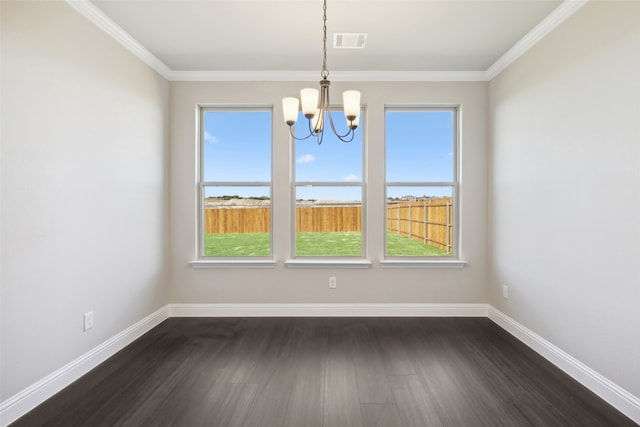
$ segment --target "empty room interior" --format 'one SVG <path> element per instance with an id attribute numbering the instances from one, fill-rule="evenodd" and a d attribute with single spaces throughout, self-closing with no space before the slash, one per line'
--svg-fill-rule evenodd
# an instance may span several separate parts
<path id="1" fill-rule="evenodd" d="M 623 426 L 640 424 L 640 107 L 640 1 L 605 0 L 209 0 L 203 1 L 1 0 L 0 253 L 0 425 L 133 426 L 263 425 L 268 426 Z"/>

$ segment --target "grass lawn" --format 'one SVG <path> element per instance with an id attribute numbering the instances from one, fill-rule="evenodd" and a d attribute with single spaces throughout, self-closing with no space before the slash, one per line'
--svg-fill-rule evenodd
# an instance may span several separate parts
<path id="1" fill-rule="evenodd" d="M 296 251 L 298 256 L 360 256 L 362 252 L 362 237 L 360 232 L 327 232 L 311 233 L 299 233 L 296 237 Z M 205 256 L 270 256 L 269 233 L 230 233 L 228 234 L 207 234 L 205 240 Z M 387 256 L 447 256 L 447 252 L 395 234 L 387 233 Z"/>
<path id="2" fill-rule="evenodd" d="M 228 233 L 226 234 L 205 234 L 205 256 L 270 256 L 270 248 L 269 233 Z"/>
<path id="3" fill-rule="evenodd" d="M 296 240 L 296 256 L 362 256 L 362 234 L 359 232 L 308 232 L 306 233 L 297 233 Z"/>
<path id="4" fill-rule="evenodd" d="M 445 251 L 408 238 L 409 237 L 400 236 L 395 233 L 387 233 L 387 256 L 448 256 L 449 254 Z"/>

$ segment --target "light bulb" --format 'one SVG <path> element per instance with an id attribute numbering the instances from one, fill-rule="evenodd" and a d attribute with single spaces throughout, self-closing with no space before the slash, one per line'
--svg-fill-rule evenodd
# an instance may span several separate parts
<path id="1" fill-rule="evenodd" d="M 317 89 L 311 88 L 305 88 L 301 90 L 301 99 L 302 109 L 303 113 L 307 119 L 311 119 L 315 114 L 318 108 L 318 101 L 319 93 Z"/>
<path id="2" fill-rule="evenodd" d="M 359 115 L 360 111 L 360 92 L 353 90 L 348 90 L 343 93 L 343 102 L 344 114 L 348 121 L 352 121 Z"/>
<path id="3" fill-rule="evenodd" d="M 299 108 L 299 99 L 292 97 L 287 97 L 282 99 L 284 120 L 287 125 L 291 126 L 295 124 L 298 116 Z"/>

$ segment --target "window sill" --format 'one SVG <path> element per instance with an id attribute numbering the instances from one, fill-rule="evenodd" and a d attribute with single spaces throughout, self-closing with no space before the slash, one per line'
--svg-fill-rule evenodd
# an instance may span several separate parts
<path id="1" fill-rule="evenodd" d="M 274 268 L 277 263 L 273 260 L 194 260 L 189 263 L 193 269 L 223 268 Z"/>
<path id="2" fill-rule="evenodd" d="M 461 260 L 426 260 L 404 259 L 388 259 L 380 261 L 381 268 L 444 268 L 459 269 L 464 267 L 467 265 L 467 261 Z"/>
<path id="3" fill-rule="evenodd" d="M 370 268 L 372 264 L 370 260 L 358 259 L 333 260 L 331 259 L 290 259 L 285 261 L 286 267 L 291 268 L 359 268 L 363 269 Z"/>

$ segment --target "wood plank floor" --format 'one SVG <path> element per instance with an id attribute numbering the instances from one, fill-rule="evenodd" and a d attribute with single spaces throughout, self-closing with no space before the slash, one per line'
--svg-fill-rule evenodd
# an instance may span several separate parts
<path id="1" fill-rule="evenodd" d="M 13 426 L 270 426 L 383 427 L 406 426 L 604 426 L 631 426 L 635 424 L 486 318 L 170 318 L 76 382 L 14 423 Z"/>

